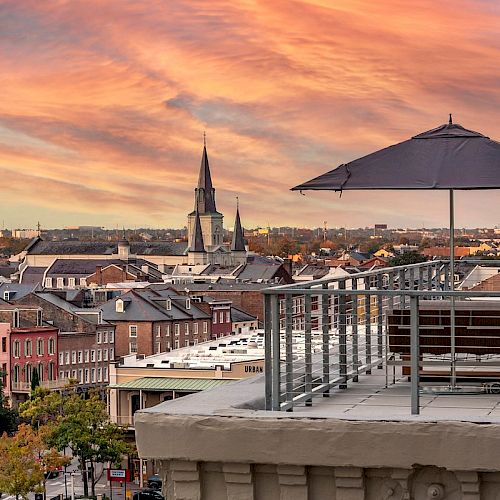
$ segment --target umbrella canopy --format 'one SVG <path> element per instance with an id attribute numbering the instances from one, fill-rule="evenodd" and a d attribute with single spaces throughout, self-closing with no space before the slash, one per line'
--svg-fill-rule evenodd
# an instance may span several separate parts
<path id="1" fill-rule="evenodd" d="M 336 191 L 349 190 L 376 189 L 404 190 L 430 189 L 463 190 L 500 188 L 500 144 L 479 133 L 466 129 L 460 125 L 452 124 L 451 115 L 449 123 L 415 136 L 410 139 L 370 154 L 342 165 L 320 176 L 292 188 L 292 190 L 332 190 Z"/>

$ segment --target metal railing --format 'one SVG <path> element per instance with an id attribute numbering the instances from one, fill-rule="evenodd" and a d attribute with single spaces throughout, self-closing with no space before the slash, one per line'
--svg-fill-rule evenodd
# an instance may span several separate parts
<path id="1" fill-rule="evenodd" d="M 65 387 L 70 381 L 70 379 L 64 379 L 50 380 L 40 381 L 39 386 L 43 388 L 52 390 L 61 389 Z M 11 392 L 31 392 L 31 382 L 27 382 L 11 381 Z"/>
<path id="2" fill-rule="evenodd" d="M 298 406 L 312 406 L 316 397 L 334 397 L 341 390 L 354 385 L 358 391 L 365 387 L 367 392 L 374 391 L 374 374 L 380 374 L 383 389 L 393 384 L 407 382 L 412 414 L 420 413 L 420 394 L 491 393 L 500 381 L 500 291 L 450 291 L 449 261 L 440 260 L 405 266 L 386 268 L 333 278 L 283 286 L 265 290 L 266 410 L 291 411 Z M 455 267 L 476 265 L 478 261 L 460 261 Z M 498 266 L 500 262 L 480 261 L 485 265 Z"/>

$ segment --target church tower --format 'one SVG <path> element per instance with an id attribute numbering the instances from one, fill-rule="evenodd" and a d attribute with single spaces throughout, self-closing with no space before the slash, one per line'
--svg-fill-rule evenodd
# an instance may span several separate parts
<path id="1" fill-rule="evenodd" d="M 207 253 L 205 249 L 203 236 L 199 213 L 196 210 L 195 217 L 192 242 L 188 250 L 188 264 L 193 265 L 208 264 Z"/>
<path id="2" fill-rule="evenodd" d="M 247 259 L 247 252 L 245 244 L 243 228 L 242 229 L 239 211 L 239 203 L 237 198 L 237 207 L 234 227 L 233 232 L 232 241 L 230 250 L 233 263 L 237 265 L 241 264 L 245 264 Z"/>
<path id="3" fill-rule="evenodd" d="M 199 217 L 203 239 L 206 251 L 210 252 L 223 244 L 223 215 L 217 212 L 215 198 L 215 189 L 212 184 L 211 174 L 206 146 L 206 142 L 204 139 L 204 144 L 197 186 L 195 190 L 195 197 L 194 210 L 188 216 L 188 246 L 190 250 L 193 246 L 195 235 L 195 228 L 196 218 Z"/>

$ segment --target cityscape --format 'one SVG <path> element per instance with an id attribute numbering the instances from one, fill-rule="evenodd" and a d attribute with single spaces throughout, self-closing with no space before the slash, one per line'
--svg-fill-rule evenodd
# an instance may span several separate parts
<path id="1" fill-rule="evenodd" d="M 493 2 L 460 1 L 455 3 L 296 0 L 292 2 L 198 1 L 31 1 L 0 4 L 0 64 L 6 81 L 0 123 L 0 500 L 498 500 L 500 496 L 500 217 L 500 130 L 497 118 L 500 7 Z"/>

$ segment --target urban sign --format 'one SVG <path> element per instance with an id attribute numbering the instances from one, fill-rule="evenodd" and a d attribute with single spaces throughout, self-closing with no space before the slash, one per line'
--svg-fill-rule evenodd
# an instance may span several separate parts
<path id="1" fill-rule="evenodd" d="M 108 469 L 108 481 L 129 482 L 130 480 L 130 470 L 126 469 Z"/>

